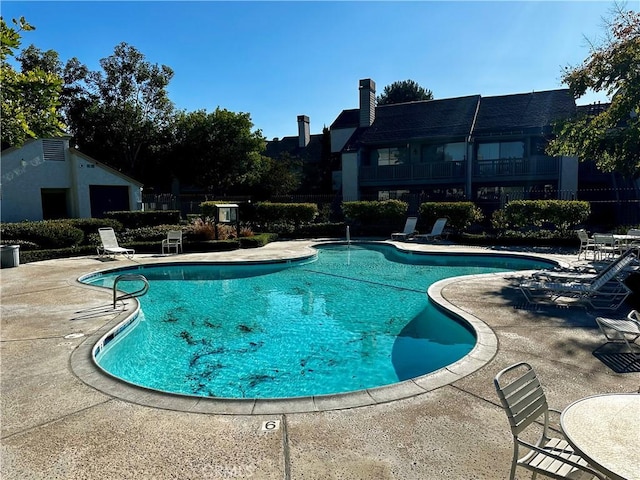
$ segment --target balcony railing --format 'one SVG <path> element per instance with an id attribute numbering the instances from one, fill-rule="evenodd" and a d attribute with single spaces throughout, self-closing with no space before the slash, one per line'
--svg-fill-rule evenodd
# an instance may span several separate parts
<path id="1" fill-rule="evenodd" d="M 545 156 L 534 156 L 526 158 L 485 160 L 475 162 L 473 168 L 473 177 L 499 177 L 514 176 L 512 177 L 524 176 L 531 177 L 557 175 L 559 174 L 559 159 Z"/>
<path id="2" fill-rule="evenodd" d="M 360 180 L 361 184 L 387 182 L 433 180 L 459 180 L 463 181 L 466 175 L 466 162 L 445 161 L 428 163 L 361 167 L 359 171 Z M 473 162 L 473 178 L 518 177 L 546 177 L 558 175 L 560 163 L 557 158 L 541 155 L 524 158 L 486 160 Z"/>
<path id="3" fill-rule="evenodd" d="M 369 182 L 392 181 L 402 180 L 406 181 L 417 180 L 444 179 L 464 179 L 466 162 L 462 161 L 457 162 L 453 161 L 439 162 L 415 164 L 406 164 L 386 166 L 379 166 L 361 167 L 359 171 L 360 182 L 365 183 Z"/>

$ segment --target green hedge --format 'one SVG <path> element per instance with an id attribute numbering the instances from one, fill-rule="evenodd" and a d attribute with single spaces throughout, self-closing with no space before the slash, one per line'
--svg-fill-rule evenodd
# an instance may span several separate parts
<path id="1" fill-rule="evenodd" d="M 348 223 L 356 223 L 364 225 L 387 224 L 391 224 L 395 225 L 404 222 L 408 208 L 408 203 L 398 200 L 386 200 L 384 201 L 354 201 L 342 203 L 342 209 L 346 218 Z"/>
<path id="2" fill-rule="evenodd" d="M 346 234 L 346 224 L 342 222 L 336 223 L 324 222 L 326 223 L 313 223 L 300 226 L 294 233 L 296 238 L 343 238 Z"/>
<path id="3" fill-rule="evenodd" d="M 66 219 L 62 221 L 70 225 L 83 231 L 86 240 L 90 234 L 97 234 L 99 228 L 103 228 L 110 227 L 114 229 L 114 231 L 119 232 L 123 230 L 123 224 L 117 220 L 106 218 L 101 219 L 97 218 L 84 218 L 80 219 Z"/>
<path id="4" fill-rule="evenodd" d="M 419 210 L 419 214 L 418 231 L 429 233 L 433 225 L 438 218 L 444 217 L 448 219 L 446 228 L 453 230 L 457 233 L 465 232 L 472 224 L 482 221 L 484 216 L 481 210 L 472 202 L 425 202 L 420 205 Z"/>
<path id="5" fill-rule="evenodd" d="M 582 201 L 554 200 L 517 200 L 510 202 L 493 214 L 492 221 L 494 228 L 500 231 L 510 230 L 555 229 L 564 232 L 584 223 L 590 215 L 590 202 Z"/>
<path id="6" fill-rule="evenodd" d="M 53 249 L 70 247 L 74 247 L 82 244 L 85 236 L 82 230 L 73 226 L 68 221 L 49 220 L 35 222 L 5 223 L 0 225 L 0 237 L 4 243 L 14 243 L 19 244 L 19 241 L 30 242 L 42 249 Z"/>
<path id="7" fill-rule="evenodd" d="M 274 233 L 263 233 L 248 237 L 242 237 L 238 239 L 241 248 L 254 248 L 261 247 L 271 242 L 275 241 L 278 237 L 278 235 Z"/>
<path id="8" fill-rule="evenodd" d="M 113 211 L 105 213 L 105 217 L 119 221 L 126 228 L 132 229 L 144 227 L 151 227 L 166 224 L 179 224 L 181 219 L 180 210 L 162 210 L 160 211 Z"/>
<path id="9" fill-rule="evenodd" d="M 309 223 L 313 221 L 318 214 L 318 209 L 317 204 L 311 203 L 281 203 L 261 202 L 256 205 L 256 220 L 261 223 L 268 225 L 275 223 L 291 223 L 297 227 L 304 223 Z"/>
<path id="10" fill-rule="evenodd" d="M 26 263 L 55 259 L 96 254 L 96 250 L 94 246 L 84 245 L 74 248 L 46 249 L 30 251 L 20 251 L 20 264 Z"/>

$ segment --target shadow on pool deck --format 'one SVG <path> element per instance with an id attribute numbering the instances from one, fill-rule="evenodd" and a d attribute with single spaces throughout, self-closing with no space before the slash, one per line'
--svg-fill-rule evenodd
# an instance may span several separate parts
<path id="1" fill-rule="evenodd" d="M 495 332 L 499 346 L 496 354 L 482 367 L 440 388 L 386 403 L 319 412 L 242 415 L 226 415 L 162 409 L 128 401 L 88 386 L 70 366 L 86 338 L 124 317 L 123 311 L 110 309 L 110 291 L 80 285 L 75 281 L 80 275 L 116 266 L 146 262 L 286 258 L 304 254 L 313 241 L 276 242 L 259 249 L 165 257 L 137 255 L 134 259 L 103 263 L 92 257 L 71 258 L 27 264 L 1 271 L 1 444 L 2 460 L 0 475 L 3 479 L 47 478 L 131 478 L 382 479 L 506 479 L 511 461 L 511 438 L 506 418 L 493 388 L 493 375 L 512 362 L 527 361 L 535 367 L 552 406 L 561 409 L 578 398 L 603 392 L 636 392 L 640 385 L 640 366 L 622 347 L 607 343 L 595 325 L 594 313 L 581 308 L 526 308 L 509 275 L 460 278 L 445 283 L 439 294 L 466 315 L 476 316 Z M 400 245 L 405 248 L 427 251 L 491 251 L 452 245 Z M 565 262 L 576 258 L 553 252 L 550 257 Z M 185 409 L 198 409 L 192 402 L 184 401 Z M 122 391 L 132 388 L 120 383 Z"/>

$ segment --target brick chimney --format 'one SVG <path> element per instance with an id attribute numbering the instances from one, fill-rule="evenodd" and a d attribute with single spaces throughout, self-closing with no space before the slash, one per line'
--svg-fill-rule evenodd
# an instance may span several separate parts
<path id="1" fill-rule="evenodd" d="M 310 132 L 309 117 L 305 115 L 300 115 L 297 117 L 298 127 L 298 131 L 299 147 L 301 148 L 305 147 L 309 144 L 310 140 Z"/>
<path id="2" fill-rule="evenodd" d="M 370 79 L 361 79 L 359 82 L 359 97 L 360 101 L 359 106 L 360 113 L 359 118 L 359 127 L 367 127 L 371 126 L 375 119 L 375 82 Z"/>

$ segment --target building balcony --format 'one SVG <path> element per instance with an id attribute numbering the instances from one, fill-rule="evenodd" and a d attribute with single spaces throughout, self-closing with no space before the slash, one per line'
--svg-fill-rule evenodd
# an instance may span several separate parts
<path id="1" fill-rule="evenodd" d="M 559 174 L 560 162 L 558 158 L 543 156 L 533 156 L 525 158 L 504 159 L 490 160 L 481 160 L 474 162 L 473 169 L 473 179 L 495 178 L 497 177 L 502 178 L 506 177 L 519 178 L 525 177 L 530 178 L 538 178 L 557 177 Z"/>
<path id="2" fill-rule="evenodd" d="M 370 186 L 394 184 L 402 183 L 406 185 L 417 184 L 428 182 L 433 183 L 464 182 L 466 177 L 466 161 L 446 161 L 426 163 L 359 167 L 359 184 L 365 186 Z M 504 181 L 530 179 L 553 179 L 558 178 L 560 171 L 560 159 L 542 155 L 523 158 L 487 160 L 473 162 L 472 181 L 500 180 Z"/>
<path id="3" fill-rule="evenodd" d="M 465 161 L 448 161 L 444 162 L 438 162 L 414 164 L 404 164 L 385 166 L 376 166 L 360 167 L 359 172 L 359 180 L 361 185 L 371 185 L 397 182 L 401 182 L 409 184 L 423 182 L 426 180 L 439 181 L 449 181 L 453 180 L 464 181 L 465 175 Z"/>

